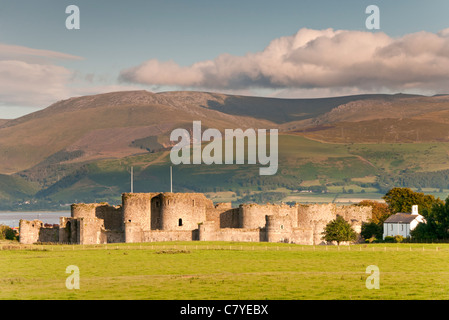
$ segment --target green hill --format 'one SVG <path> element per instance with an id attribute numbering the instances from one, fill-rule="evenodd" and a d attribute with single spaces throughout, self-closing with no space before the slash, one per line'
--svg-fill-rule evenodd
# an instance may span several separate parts
<path id="1" fill-rule="evenodd" d="M 204 192 L 217 201 L 276 201 L 353 202 L 363 198 L 378 199 L 391 186 L 427 188 L 443 196 L 449 187 L 446 179 L 449 166 L 449 96 L 442 95 L 433 97 L 410 95 L 368 95 L 315 99 L 283 99 L 237 96 L 200 92 L 175 92 L 153 93 L 145 91 L 129 91 L 74 98 L 58 102 L 45 109 L 20 118 L 0 123 L 0 197 L 10 208 L 31 200 L 54 205 L 76 202 L 104 201 L 119 202 L 120 194 L 130 190 L 130 167 L 134 167 L 134 192 L 169 191 L 169 151 L 173 143 L 169 137 L 173 128 L 185 128 L 191 131 L 193 121 L 201 120 L 203 130 L 207 128 L 226 129 L 246 128 L 279 129 L 279 167 L 275 176 L 259 176 L 259 165 L 180 165 L 174 167 L 174 191 L 189 191 Z"/>

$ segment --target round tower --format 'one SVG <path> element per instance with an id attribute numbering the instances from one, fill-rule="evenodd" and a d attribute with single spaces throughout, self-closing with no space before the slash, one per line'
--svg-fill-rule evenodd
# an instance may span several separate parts
<path id="1" fill-rule="evenodd" d="M 285 216 L 272 215 L 270 216 L 266 216 L 266 236 L 268 242 L 288 242 L 291 236 L 292 230 L 292 226 L 291 217 Z"/>
<path id="2" fill-rule="evenodd" d="M 198 228 L 198 223 L 206 221 L 206 210 L 208 206 L 213 208 L 213 203 L 202 194 L 190 193 L 165 193 L 161 195 L 161 226 L 162 230 L 194 230 Z"/>
<path id="3" fill-rule="evenodd" d="M 266 222 L 265 217 L 267 215 L 272 215 L 273 211 L 271 210 L 272 206 L 268 205 L 261 206 L 257 204 L 242 204 L 239 208 L 239 223 L 241 228 L 254 229 L 259 228 L 263 228 Z"/>
<path id="4" fill-rule="evenodd" d="M 71 207 L 71 217 L 74 218 L 95 218 L 96 216 L 96 209 L 98 205 L 97 203 L 83 204 L 85 203 L 81 203 L 77 204 L 72 204 Z"/>
<path id="5" fill-rule="evenodd" d="M 124 223 L 134 223 L 139 226 L 144 230 L 149 230 L 151 225 L 151 200 L 154 194 L 150 193 L 124 193 L 122 195 L 123 215 Z"/>

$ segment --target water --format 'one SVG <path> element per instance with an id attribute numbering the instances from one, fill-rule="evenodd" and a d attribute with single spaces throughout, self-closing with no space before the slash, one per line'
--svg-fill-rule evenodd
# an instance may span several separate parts
<path id="1" fill-rule="evenodd" d="M 44 223 L 55 224 L 59 224 L 59 219 L 61 216 L 68 217 L 71 215 L 70 211 L 52 212 L 48 212 L 42 211 L 44 212 L 0 212 L 0 225 L 2 224 L 7 225 L 11 227 L 18 227 L 20 219 L 28 220 L 32 220 L 37 219 Z"/>

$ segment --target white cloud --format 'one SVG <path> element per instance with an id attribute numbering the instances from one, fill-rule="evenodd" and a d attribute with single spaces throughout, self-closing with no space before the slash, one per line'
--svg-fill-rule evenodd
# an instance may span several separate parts
<path id="1" fill-rule="evenodd" d="M 36 49 L 20 46 L 5 44 L 0 44 L 0 105 L 7 106 L 47 106 L 57 100 L 70 96 L 70 91 L 67 86 L 72 75 L 71 71 L 64 67 L 54 64 L 54 60 L 79 60 L 83 58 L 67 54 L 48 50 Z"/>
<path id="2" fill-rule="evenodd" d="M 34 61 L 47 61 L 56 59 L 73 60 L 81 60 L 84 58 L 77 56 L 63 53 L 49 50 L 45 50 L 30 48 L 27 47 L 0 43 L 0 60 L 18 60 L 31 62 Z"/>
<path id="3" fill-rule="evenodd" d="M 201 61 L 189 66 L 180 66 L 173 61 L 165 62 L 153 59 L 145 62 L 138 66 L 124 70 L 120 73 L 120 80 L 124 82 L 152 85 L 159 85 L 222 90 L 261 88 L 269 88 L 281 90 L 325 90 L 335 92 L 372 92 L 377 90 L 402 91 L 413 90 L 445 92 L 449 82 L 449 28 L 436 33 L 424 32 L 412 33 L 396 39 L 381 32 L 370 32 L 327 29 L 321 30 L 301 29 L 295 35 L 283 37 L 274 40 L 262 51 L 241 56 L 222 54 L 212 60 Z"/>
<path id="4" fill-rule="evenodd" d="M 34 106 L 45 105 L 68 95 L 69 91 L 66 86 L 72 72 L 63 67 L 52 65 L 33 64 L 21 61 L 13 60 L 4 60 L 0 62 L 0 101 L 2 105 L 13 105 Z"/>
<path id="5" fill-rule="evenodd" d="M 30 107 L 37 108 L 44 108 L 57 101 L 76 96 L 109 92 L 142 89 L 136 85 L 122 85 L 110 84 L 106 77 L 92 73 L 87 74 L 58 65 L 56 61 L 83 60 L 83 57 L 47 50 L 43 50 L 0 43 L 0 107 L 3 106 L 0 118 L 11 118 L 6 109 Z M 20 111 L 16 110 L 15 114 Z"/>

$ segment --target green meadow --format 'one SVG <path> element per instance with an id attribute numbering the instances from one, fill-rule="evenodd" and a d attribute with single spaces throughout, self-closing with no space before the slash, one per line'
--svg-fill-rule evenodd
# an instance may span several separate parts
<path id="1" fill-rule="evenodd" d="M 157 243 L 92 245 L 34 245 L 26 246 L 3 242 L 0 252 L 0 299 L 40 299 L 61 300 L 74 299 L 101 300 L 105 299 L 122 300 L 222 300 L 260 300 L 363 300 L 367 299 L 382 300 L 421 299 L 444 300 L 449 299 L 449 244 L 380 244 L 339 246 L 308 246 L 274 243 L 178 242 Z M 67 290 L 66 279 L 71 275 L 65 272 L 69 264 L 79 267 L 80 289 Z M 379 289 L 367 289 L 366 283 L 371 274 L 366 272 L 367 267 L 372 265 L 379 267 Z"/>

